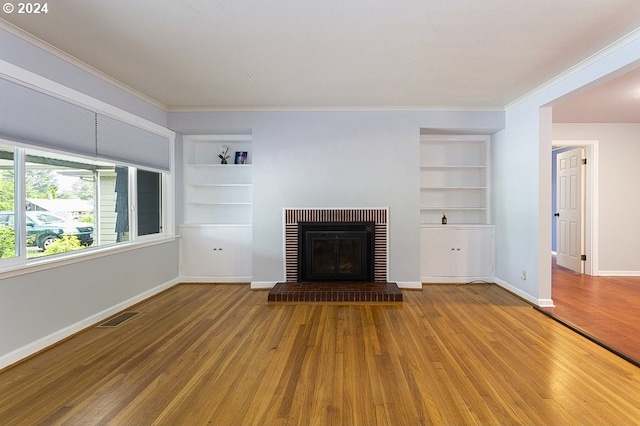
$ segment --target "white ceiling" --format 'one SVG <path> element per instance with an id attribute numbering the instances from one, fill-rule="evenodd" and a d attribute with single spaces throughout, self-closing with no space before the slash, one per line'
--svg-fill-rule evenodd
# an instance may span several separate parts
<path id="1" fill-rule="evenodd" d="M 565 123 L 584 123 L 588 122 L 601 123 L 640 123 L 640 67 L 620 75 L 613 76 L 569 95 L 553 104 L 553 121 Z"/>
<path id="2" fill-rule="evenodd" d="M 57 0 L 49 2 L 47 15 L 1 14 L 5 20 L 172 110 L 191 108 L 464 108 L 500 109 L 637 28 L 640 21 L 640 0 L 208 0 Z"/>

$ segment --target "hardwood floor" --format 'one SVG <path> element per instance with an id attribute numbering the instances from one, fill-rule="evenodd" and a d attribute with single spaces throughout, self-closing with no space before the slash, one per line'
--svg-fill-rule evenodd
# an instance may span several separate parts
<path id="1" fill-rule="evenodd" d="M 495 285 L 428 285 L 421 291 L 404 291 L 405 300 L 402 304 L 267 303 L 267 291 L 252 291 L 245 285 L 210 285 L 181 284 L 135 307 L 141 313 L 115 328 L 91 328 L 39 355 L 0 373 L 0 424 L 140 425 L 145 424 L 287 425 L 550 424 L 636 424 L 640 416 L 640 369 L 555 321 Z"/>
<path id="2" fill-rule="evenodd" d="M 604 345 L 636 365 L 640 366 L 640 277 L 595 277 L 578 274 L 557 266 L 554 259 L 552 265 L 552 298 L 556 306 L 552 308 L 541 308 L 541 310 L 564 322 L 593 339 Z"/>

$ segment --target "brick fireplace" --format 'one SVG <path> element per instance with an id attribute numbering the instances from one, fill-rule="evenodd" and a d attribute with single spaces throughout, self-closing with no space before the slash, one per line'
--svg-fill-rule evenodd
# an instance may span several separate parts
<path id="1" fill-rule="evenodd" d="M 388 257 L 388 209 L 384 208 L 357 209 L 353 208 L 325 208 L 321 209 L 313 208 L 284 208 L 285 240 L 285 270 L 286 282 L 299 282 L 299 256 L 300 251 L 299 244 L 299 224 L 311 222 L 316 223 L 356 223 L 371 222 L 374 228 L 373 245 L 373 281 L 382 283 L 387 281 Z"/>

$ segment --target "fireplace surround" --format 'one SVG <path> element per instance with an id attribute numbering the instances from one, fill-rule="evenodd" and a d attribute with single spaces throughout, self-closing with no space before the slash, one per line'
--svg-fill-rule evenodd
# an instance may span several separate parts
<path id="1" fill-rule="evenodd" d="M 284 208 L 285 274 L 286 282 L 300 282 L 299 273 L 299 263 L 298 259 L 300 254 L 299 241 L 299 223 L 311 222 L 320 223 L 369 223 L 373 225 L 372 246 L 372 265 L 370 265 L 372 276 L 367 280 L 382 283 L 387 282 L 388 248 L 388 209 L 384 208 Z"/>

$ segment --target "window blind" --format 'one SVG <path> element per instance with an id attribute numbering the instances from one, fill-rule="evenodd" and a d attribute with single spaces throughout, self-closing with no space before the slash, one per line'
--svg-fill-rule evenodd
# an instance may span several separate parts
<path id="1" fill-rule="evenodd" d="M 164 171 L 170 171 L 170 144 L 168 138 L 136 127 L 98 113 L 96 124 L 97 146 L 97 154 L 99 158 L 112 160 L 119 163 L 150 168 L 155 170 Z"/>
<path id="2" fill-rule="evenodd" d="M 0 78 L 0 137 L 15 141 L 76 154 L 85 155 L 95 159 L 96 153 L 96 144 L 95 129 L 96 113 L 73 104 L 10 81 Z"/>

